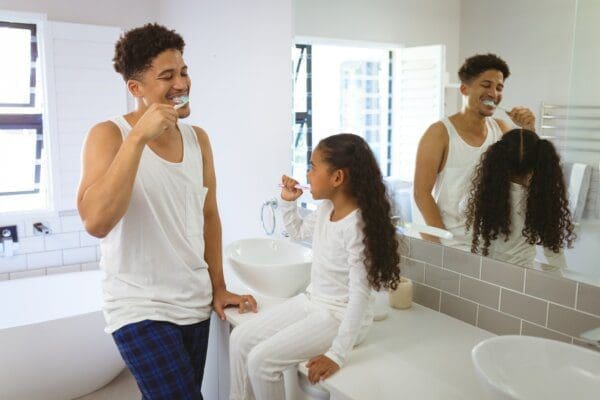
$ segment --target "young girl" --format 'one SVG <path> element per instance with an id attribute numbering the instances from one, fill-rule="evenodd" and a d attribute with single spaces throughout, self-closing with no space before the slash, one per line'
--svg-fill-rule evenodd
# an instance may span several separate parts
<path id="1" fill-rule="evenodd" d="M 568 198 L 559 157 L 553 144 L 547 140 L 541 139 L 534 132 L 523 129 L 515 129 L 504 134 L 501 140 L 492 145 L 483 155 L 475 173 L 466 211 L 468 229 L 472 229 L 472 252 L 478 252 L 513 263 L 529 266 L 533 263 L 535 256 L 535 245 L 544 246 L 544 250 L 549 262 L 564 265 L 561 249 L 571 245 L 575 238 L 571 216 L 568 206 Z"/>
<path id="2" fill-rule="evenodd" d="M 303 219 L 298 215 L 295 201 L 303 192 L 295 186 L 298 182 L 286 176 L 282 177 L 281 207 L 286 230 L 293 239 L 307 240 L 312 237 L 313 259 L 310 284 L 306 291 L 234 329 L 230 339 L 231 399 L 245 399 L 272 400 L 285 399 L 282 371 L 308 359 L 309 379 L 313 384 L 330 376 L 340 369 L 354 345 L 364 339 L 373 318 L 373 289 L 395 289 L 399 280 L 399 255 L 395 229 L 391 222 L 390 207 L 379 167 L 367 143 L 361 137 L 351 134 L 338 134 L 322 140 L 312 154 L 310 171 L 308 177 L 313 198 L 323 201 L 314 213 Z"/>

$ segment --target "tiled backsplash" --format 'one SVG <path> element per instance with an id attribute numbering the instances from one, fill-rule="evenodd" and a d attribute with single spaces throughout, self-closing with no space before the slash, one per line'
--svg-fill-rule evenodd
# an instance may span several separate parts
<path id="1" fill-rule="evenodd" d="M 403 258 L 403 275 L 413 280 L 415 292 L 413 301 L 499 335 L 514 334 L 538 336 L 584 345 L 579 336 L 582 332 L 600 326 L 600 288 L 532 269 L 527 269 L 414 238 L 409 238 L 409 257 Z"/>
<path id="2" fill-rule="evenodd" d="M 0 280 L 12 279 L 42 275 L 53 273 L 92 269 L 96 268 L 100 257 L 99 240 L 85 232 L 80 218 L 76 211 L 59 212 L 59 217 L 33 220 L 25 219 L 10 221 L 4 220 L 3 225 L 16 225 L 19 237 L 18 248 L 12 257 L 0 257 Z M 48 235 L 35 235 L 33 231 L 33 223 L 42 221 L 51 229 L 52 233 Z"/>
<path id="3" fill-rule="evenodd" d="M 531 269 L 527 269 L 414 238 L 408 238 L 409 257 L 403 257 L 403 275 L 413 280 L 415 290 L 414 301 L 423 305 L 497 334 L 519 334 L 545 337 L 584 345 L 578 338 L 582 332 L 600 326 L 600 288 Z M 12 258 L 0 258 L 0 280 L 14 279 L 49 274 L 93 269 L 97 269 L 100 256 L 99 240 L 86 233 L 76 211 L 61 212 L 59 217 L 45 221 L 53 231 L 51 235 L 39 236 L 33 234 L 33 220 L 16 222 L 20 237 L 20 247 Z"/>

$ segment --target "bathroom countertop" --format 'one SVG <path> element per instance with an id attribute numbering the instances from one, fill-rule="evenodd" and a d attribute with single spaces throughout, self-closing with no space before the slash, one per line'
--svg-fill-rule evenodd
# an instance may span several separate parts
<path id="1" fill-rule="evenodd" d="M 471 349 L 478 342 L 495 335 L 486 331 L 420 305 L 413 303 L 413 307 L 407 310 L 389 309 L 389 315 L 385 320 L 374 322 L 366 340 L 353 350 L 345 366 L 336 374 L 321 384 L 332 394 L 332 399 L 343 400 L 401 399 L 405 400 L 466 399 L 482 399 L 487 398 L 478 381 L 471 360 Z M 226 313 L 228 321 L 235 326 L 254 317 L 254 313 L 239 314 L 237 309 L 227 309 Z M 283 300 L 258 297 L 259 311 L 266 311 Z M 230 289 L 243 291 L 244 287 L 237 282 L 233 285 L 228 285 Z M 306 375 L 308 371 L 302 363 L 298 370 Z"/>

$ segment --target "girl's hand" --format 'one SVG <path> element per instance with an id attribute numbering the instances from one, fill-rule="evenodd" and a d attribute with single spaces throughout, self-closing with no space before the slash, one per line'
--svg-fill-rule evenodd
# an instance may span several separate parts
<path id="1" fill-rule="evenodd" d="M 292 178 L 284 175 L 282 177 L 282 185 L 283 185 L 281 193 L 281 199 L 288 201 L 293 201 L 300 197 L 304 192 L 300 189 L 299 189 L 294 186 L 299 184 L 299 182 Z"/>
<path id="2" fill-rule="evenodd" d="M 322 380 L 326 379 L 335 373 L 340 369 L 339 365 L 329 358 L 324 355 L 320 355 L 311 359 L 310 359 L 306 365 L 308 369 L 308 378 L 311 383 L 315 384 Z"/>

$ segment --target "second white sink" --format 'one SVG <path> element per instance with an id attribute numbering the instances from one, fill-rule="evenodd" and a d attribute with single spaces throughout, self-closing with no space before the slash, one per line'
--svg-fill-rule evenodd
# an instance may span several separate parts
<path id="1" fill-rule="evenodd" d="M 472 349 L 472 358 L 478 377 L 489 394 L 491 399 L 506 400 L 533 400 L 598 399 L 600 395 L 600 353 L 574 345 L 547 339 L 525 336 L 497 336 L 481 342 Z"/>

